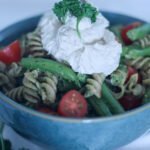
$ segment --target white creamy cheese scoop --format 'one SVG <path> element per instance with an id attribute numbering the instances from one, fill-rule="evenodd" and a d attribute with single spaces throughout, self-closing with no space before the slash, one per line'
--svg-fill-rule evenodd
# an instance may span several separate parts
<path id="1" fill-rule="evenodd" d="M 75 72 L 78 72 L 84 74 L 103 73 L 107 75 L 111 74 L 119 65 L 120 57 L 122 49 L 121 44 L 116 41 L 115 35 L 111 32 L 106 28 L 110 25 L 109 24 L 108 20 L 101 15 L 103 14 L 99 14 L 95 23 L 91 23 L 91 20 L 88 18 L 83 18 L 79 25 L 79 29 L 81 37 L 77 34 L 76 27 L 77 20 L 75 17 L 68 14 L 65 24 L 61 24 L 56 15 L 51 11 L 44 15 L 39 24 L 41 31 L 41 36 L 43 45 L 45 50 L 54 57 L 60 62 L 65 62 L 69 64 Z"/>

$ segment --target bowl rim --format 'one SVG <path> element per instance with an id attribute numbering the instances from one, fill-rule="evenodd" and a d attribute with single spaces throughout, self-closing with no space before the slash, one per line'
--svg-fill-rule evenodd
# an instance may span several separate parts
<path id="1" fill-rule="evenodd" d="M 27 113 L 36 117 L 39 117 L 43 119 L 55 121 L 69 123 L 90 123 L 105 122 L 112 121 L 125 118 L 139 113 L 141 112 L 141 113 L 147 110 L 150 110 L 150 104 L 146 104 L 137 108 L 134 109 L 126 112 L 122 114 L 115 115 L 107 117 L 103 117 L 87 118 L 67 118 L 60 116 L 56 116 L 43 113 L 37 111 L 27 107 L 21 104 L 20 104 L 13 100 L 8 97 L 0 91 L 0 101 L 6 102 L 8 104 L 20 111 L 24 111 L 22 112 Z M 26 18 L 17 22 L 12 24 L 5 28 L 0 31 L 0 36 L 6 32 L 10 30 L 10 28 L 12 28 L 20 23 L 21 25 L 21 23 L 34 18 L 39 17 L 42 15 L 40 14 L 41 15 L 32 16 L 28 18 Z M 116 13 L 108 11 L 102 11 L 102 13 L 106 13 L 116 15 L 132 18 L 132 19 L 141 20 L 135 17 L 119 13 Z M 143 21 L 142 19 L 141 21 Z"/>

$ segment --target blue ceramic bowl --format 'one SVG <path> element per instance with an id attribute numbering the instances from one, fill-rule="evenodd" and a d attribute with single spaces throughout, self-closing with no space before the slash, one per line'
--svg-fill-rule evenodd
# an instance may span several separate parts
<path id="1" fill-rule="evenodd" d="M 139 108 L 121 115 L 106 118 L 86 119 L 69 119 L 58 117 L 46 115 L 35 111 L 20 105 L 8 98 L 4 94 L 0 93 L 0 120 L 12 127 L 12 128 L 23 136 L 34 142 L 43 146 L 48 150 L 112 150 L 119 147 L 129 143 L 137 138 L 150 128 L 150 104 Z M 40 16 L 39 16 L 24 20 L 9 27 L 4 30 L 0 33 L 0 45 L 6 45 L 19 37 L 23 34 L 33 30 L 36 26 L 39 20 Z M 134 18 L 122 15 L 106 12 L 102 12 L 110 21 L 112 25 L 117 24 L 127 24 L 139 20 Z"/>

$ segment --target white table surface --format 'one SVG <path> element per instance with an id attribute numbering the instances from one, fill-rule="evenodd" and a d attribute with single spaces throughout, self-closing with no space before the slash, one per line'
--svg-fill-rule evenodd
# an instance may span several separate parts
<path id="1" fill-rule="evenodd" d="M 1 18 L 0 25 L 0 30 L 13 23 L 28 17 L 38 14 L 47 10 L 50 9 L 53 4 L 56 0 L 0 0 L 0 20 Z M 94 3 L 98 6 L 99 6 L 100 10 L 106 10 L 114 12 L 117 12 L 137 17 L 147 21 L 150 22 L 150 7 L 149 9 L 150 4 L 150 0 L 90 0 Z M 13 150 L 19 150 L 17 149 L 23 147 L 27 148 L 30 148 L 30 150 L 42 150 L 42 149 L 24 139 L 15 133 L 11 128 L 7 127 L 5 127 L 4 136 L 5 138 L 9 138 L 12 142 L 13 146 Z M 150 134 L 145 134 L 145 135 L 138 139 L 132 143 L 124 147 L 119 149 L 120 150 L 150 150 Z"/>

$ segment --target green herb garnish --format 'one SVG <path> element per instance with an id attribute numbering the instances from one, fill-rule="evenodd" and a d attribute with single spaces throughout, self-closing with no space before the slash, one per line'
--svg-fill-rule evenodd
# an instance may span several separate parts
<path id="1" fill-rule="evenodd" d="M 80 37 L 79 27 L 79 24 L 81 20 L 85 17 L 89 18 L 89 20 L 90 18 L 92 23 L 96 22 L 96 19 L 98 14 L 98 10 L 90 4 L 84 1 L 76 0 L 63 0 L 57 3 L 55 3 L 55 5 L 53 9 L 54 12 L 60 21 L 64 24 L 66 19 L 67 13 L 69 13 L 77 18 L 77 32 Z"/>

